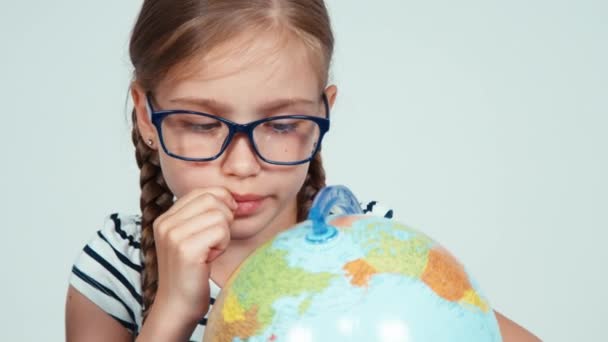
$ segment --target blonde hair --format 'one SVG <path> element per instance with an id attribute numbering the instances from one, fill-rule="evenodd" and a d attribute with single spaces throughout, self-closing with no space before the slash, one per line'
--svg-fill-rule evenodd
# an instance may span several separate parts
<path id="1" fill-rule="evenodd" d="M 333 53 L 334 39 L 326 6 L 322 0 L 145 0 L 132 33 L 129 50 L 134 70 L 134 80 L 146 91 L 154 89 L 164 78 L 174 74 L 181 67 L 188 64 L 193 58 L 203 55 L 217 46 L 246 32 L 268 31 L 282 33 L 285 37 L 298 39 L 307 46 L 313 64 L 317 69 L 323 87 L 327 82 L 329 67 Z M 159 161 L 158 152 L 149 148 L 137 128 L 136 115 L 133 109 L 132 118 L 133 123 L 132 136 L 137 163 L 140 169 L 141 247 L 143 266 L 142 274 L 143 316 L 145 321 L 156 294 L 158 281 L 157 257 L 152 226 L 153 222 L 173 204 L 173 195 L 164 179 Z M 326 183 L 320 152 L 310 163 L 305 182 L 297 197 L 299 221 L 305 219 L 316 194 Z"/>

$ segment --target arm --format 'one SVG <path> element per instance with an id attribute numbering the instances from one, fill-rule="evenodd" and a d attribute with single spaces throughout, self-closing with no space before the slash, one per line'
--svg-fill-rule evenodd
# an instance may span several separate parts
<path id="1" fill-rule="evenodd" d="M 502 337 L 504 342 L 542 342 L 540 339 L 524 328 L 501 314 L 495 310 L 495 315 L 497 319 Z"/>
<path id="2" fill-rule="evenodd" d="M 79 341 L 98 342 L 107 341 L 124 342 L 133 341 L 133 335 L 124 327 L 109 315 L 87 298 L 71 286 L 69 286 L 66 301 L 65 321 L 66 337 L 66 342 L 75 342 Z"/>
<path id="3" fill-rule="evenodd" d="M 168 317 L 176 317 L 154 305 L 136 340 L 133 334 L 77 290 L 70 285 L 66 301 L 65 320 L 65 333 L 67 342 L 77 342 L 81 341 L 92 342 L 105 342 L 110 341 L 114 342 L 173 341 L 187 341 L 197 324 L 196 320 L 189 322 L 173 319 L 162 319 Z"/>
<path id="4" fill-rule="evenodd" d="M 154 305 L 149 316 L 136 340 L 133 334 L 95 304 L 71 286 L 69 286 L 66 302 L 66 342 L 73 342 L 85 341 L 90 342 L 103 342 L 110 341 L 114 342 L 151 341 L 177 341 L 188 340 L 197 323 L 196 321 L 190 322 L 174 319 L 165 319 L 170 316 L 163 310 L 155 310 Z"/>

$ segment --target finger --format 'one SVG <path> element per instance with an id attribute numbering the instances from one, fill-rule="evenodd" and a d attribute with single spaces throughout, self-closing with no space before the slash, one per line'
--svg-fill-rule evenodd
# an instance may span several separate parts
<path id="1" fill-rule="evenodd" d="M 219 210 L 223 212 L 228 220 L 232 221 L 234 214 L 234 210 L 226 205 L 225 201 L 210 193 L 205 193 L 196 198 L 192 199 L 189 203 L 185 205 L 173 214 L 170 220 L 177 223 L 181 221 L 182 222 L 191 218 L 212 210 Z"/>
<path id="2" fill-rule="evenodd" d="M 232 216 L 233 212 L 238 206 L 230 193 L 225 188 L 200 188 L 192 191 L 182 198 L 174 203 L 170 209 L 155 220 L 153 227 L 161 226 L 163 230 L 165 230 L 180 223 L 173 222 L 177 220 L 178 222 L 201 213 L 212 207 L 226 206 L 226 202 L 230 202 L 228 208 L 223 209 Z M 181 210 L 193 204 L 194 203 L 198 203 L 196 207 L 192 207 L 188 211 L 180 213 Z M 206 202 L 200 203 L 201 198 L 207 198 Z"/>
<path id="3" fill-rule="evenodd" d="M 190 218 L 180 223 L 176 226 L 168 230 L 163 240 L 167 244 L 175 246 L 179 246 L 180 245 L 191 236 L 217 225 L 224 225 L 229 226 L 232 221 L 232 217 L 227 217 L 224 211 L 217 209 L 213 209 L 209 211 Z"/>
<path id="4" fill-rule="evenodd" d="M 212 194 L 221 199 L 225 202 L 227 206 L 236 209 L 237 205 L 238 206 L 231 193 L 226 189 L 222 187 L 208 187 L 204 188 L 198 188 L 191 191 L 185 195 L 179 198 L 165 214 L 172 215 L 177 211 L 178 211 L 186 205 L 200 196 L 204 194 L 208 193 Z"/>
<path id="5" fill-rule="evenodd" d="M 153 227 L 155 238 L 161 242 L 175 245 L 185 236 L 192 233 L 196 230 L 200 230 L 212 224 L 222 221 L 231 224 L 234 218 L 234 214 L 232 210 L 226 206 L 224 202 L 211 194 L 206 193 L 192 200 L 185 206 L 171 215 L 161 217 L 154 222 Z M 196 220 L 193 224 L 192 220 Z"/>
<path id="6" fill-rule="evenodd" d="M 195 251 L 200 251 L 197 257 L 197 260 L 202 263 L 209 263 L 219 256 L 228 246 L 230 242 L 230 233 L 227 225 L 219 224 L 200 232 L 196 233 L 188 237 L 182 244 L 183 250 L 192 253 Z M 201 246 L 205 247 L 201 250 Z"/>

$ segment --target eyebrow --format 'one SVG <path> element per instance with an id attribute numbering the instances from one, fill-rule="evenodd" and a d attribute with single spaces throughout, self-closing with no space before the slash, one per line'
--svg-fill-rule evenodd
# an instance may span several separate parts
<path id="1" fill-rule="evenodd" d="M 231 111 L 231 108 L 228 104 L 222 103 L 214 99 L 187 97 L 182 97 L 169 100 L 170 103 L 192 105 L 205 108 L 217 112 L 226 113 Z M 317 103 L 309 99 L 301 98 L 287 98 L 281 99 L 273 100 L 262 105 L 258 108 L 258 112 L 267 113 L 276 112 L 286 108 L 304 105 L 316 105 Z"/>

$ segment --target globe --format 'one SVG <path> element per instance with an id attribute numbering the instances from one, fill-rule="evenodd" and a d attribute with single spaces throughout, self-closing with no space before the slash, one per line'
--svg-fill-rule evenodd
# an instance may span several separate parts
<path id="1" fill-rule="evenodd" d="M 222 290 L 209 315 L 203 342 L 275 341 L 298 342 L 339 341 L 442 342 L 446 341 L 489 342 L 502 341 L 494 313 L 487 299 L 461 263 L 445 248 L 421 232 L 394 220 L 362 214 L 356 199 L 345 186 L 326 187 L 319 193 L 310 212 L 309 219 L 279 234 L 251 254 L 231 276 Z"/>

